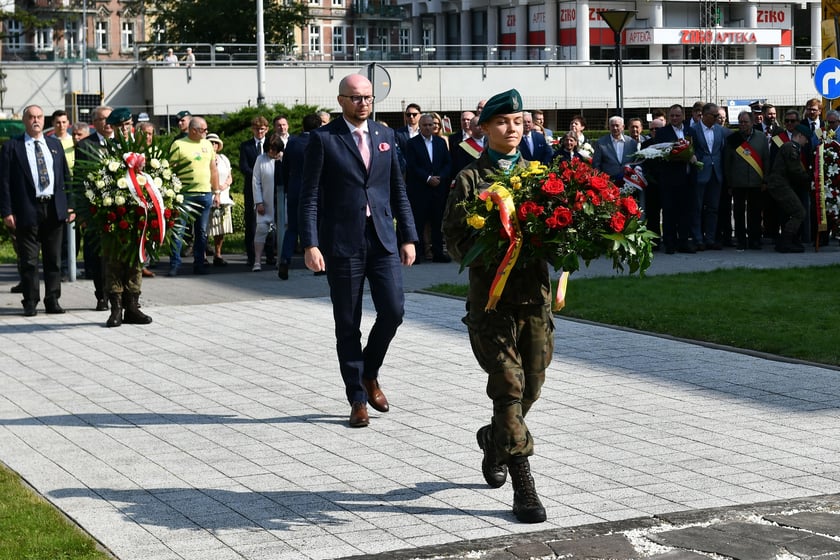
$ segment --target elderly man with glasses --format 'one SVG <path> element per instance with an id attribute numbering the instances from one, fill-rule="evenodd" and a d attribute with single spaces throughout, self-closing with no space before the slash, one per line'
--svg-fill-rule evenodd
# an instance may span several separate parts
<path id="1" fill-rule="evenodd" d="M 193 225 L 194 256 L 193 273 L 201 275 L 209 273 L 206 261 L 207 228 L 212 208 L 220 205 L 220 189 L 216 164 L 216 152 L 212 144 L 206 139 L 207 127 L 206 121 L 200 117 L 191 117 L 187 137 L 173 142 L 171 150 L 171 160 L 185 162 L 189 167 L 189 172 L 184 176 L 188 178 L 183 185 L 183 191 L 188 202 L 196 209 Z M 181 250 L 184 232 L 187 226 L 187 216 L 181 215 L 178 230 L 173 245 L 168 276 L 177 276 L 181 262 Z"/>

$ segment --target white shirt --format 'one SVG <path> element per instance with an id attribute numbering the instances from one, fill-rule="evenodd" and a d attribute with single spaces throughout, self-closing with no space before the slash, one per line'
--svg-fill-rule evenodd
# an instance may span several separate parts
<path id="1" fill-rule="evenodd" d="M 708 127 L 703 124 L 702 127 L 705 139 L 710 153 L 713 152 L 714 144 L 714 132 L 713 127 Z"/>
<path id="2" fill-rule="evenodd" d="M 55 179 L 53 169 L 53 158 L 51 153 L 43 136 L 36 140 L 31 137 L 26 133 L 24 136 L 24 143 L 29 165 L 36 191 L 36 196 L 52 196 L 54 193 L 54 183 Z M 43 191 L 40 186 L 35 147 L 35 141 L 40 142 L 40 147 L 43 154 L 49 177 L 49 185 Z"/>
<path id="3" fill-rule="evenodd" d="M 677 139 L 684 139 L 684 131 L 682 126 L 680 127 L 674 127 L 672 124 L 672 128 L 674 129 Z"/>
<path id="4" fill-rule="evenodd" d="M 624 137 L 619 138 L 611 137 L 612 139 L 613 145 L 616 152 L 618 162 L 620 163 L 623 161 L 624 143 Z"/>

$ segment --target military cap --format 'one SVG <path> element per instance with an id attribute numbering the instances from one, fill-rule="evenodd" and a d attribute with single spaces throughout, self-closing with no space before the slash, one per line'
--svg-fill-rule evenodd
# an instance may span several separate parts
<path id="1" fill-rule="evenodd" d="M 490 98 L 485 105 L 478 120 L 478 124 L 484 123 L 492 117 L 497 115 L 501 115 L 522 112 L 523 108 L 522 98 L 516 89 L 512 89 L 505 92 L 497 94 Z"/>
<path id="2" fill-rule="evenodd" d="M 176 116 L 179 120 L 185 117 L 187 117 L 192 116 L 190 111 L 186 110 L 179 111 Z"/>
<path id="3" fill-rule="evenodd" d="M 759 113 L 763 112 L 763 104 L 761 101 L 757 100 L 753 102 L 748 105 L 753 113 Z"/>
<path id="4" fill-rule="evenodd" d="M 114 125 L 118 125 L 124 122 L 132 119 L 132 114 L 129 108 L 121 107 L 113 110 L 107 118 L 106 120 L 107 124 Z"/>
<path id="5" fill-rule="evenodd" d="M 801 134 L 807 138 L 810 141 L 812 138 L 813 133 L 809 126 L 800 123 L 795 126 L 794 132 Z"/>

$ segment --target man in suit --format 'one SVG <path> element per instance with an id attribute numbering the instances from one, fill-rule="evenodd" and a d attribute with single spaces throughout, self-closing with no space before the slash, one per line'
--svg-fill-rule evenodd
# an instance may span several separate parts
<path id="1" fill-rule="evenodd" d="M 372 83 L 361 74 L 351 74 L 340 80 L 338 100 L 343 116 L 313 131 L 306 150 L 300 208 L 301 239 L 306 266 L 315 272 L 326 270 L 336 323 L 337 353 L 347 398 L 351 404 L 350 427 L 363 427 L 369 424 L 366 402 L 379 412 L 386 412 L 389 406 L 377 380 L 389 345 L 404 315 L 404 297 L 400 264 L 410 266 L 415 260 L 415 244 L 418 238 L 396 153 L 396 141 L 391 130 L 370 120 L 374 98 Z M 362 348 L 360 327 L 365 279 L 369 282 L 371 295 L 377 314 L 366 345 Z"/>
<path id="2" fill-rule="evenodd" d="M 523 135 L 519 147 L 522 158 L 527 161 L 538 161 L 546 165 L 550 164 L 553 157 L 553 150 L 548 144 L 543 134 L 533 130 L 533 119 L 531 113 L 527 112 L 523 112 Z"/>
<path id="3" fill-rule="evenodd" d="M 479 117 L 475 116 L 471 118 L 469 125 L 470 136 L 453 147 L 452 141 L 450 139 L 451 169 L 451 177 L 454 179 L 462 169 L 477 159 L 485 149 L 485 135 L 483 130 L 478 123 Z"/>
<path id="4" fill-rule="evenodd" d="M 609 119 L 610 134 L 602 137 L 596 142 L 592 165 L 610 176 L 614 183 L 619 186 L 623 186 L 624 165 L 632 160 L 631 156 L 638 150 L 639 143 L 629 136 L 624 134 L 624 119 L 620 116 L 614 116 Z"/>
<path id="5" fill-rule="evenodd" d="M 691 240 L 691 210 L 694 197 L 694 185 L 695 177 L 691 165 L 684 162 L 657 162 L 653 167 L 660 190 L 662 210 L 662 234 L 666 252 L 670 254 L 677 250 L 683 253 L 695 253 L 696 249 Z M 675 104 L 668 109 L 668 125 L 657 130 L 655 143 L 675 142 L 683 139 L 692 144 L 696 144 L 696 131 L 684 122 L 684 113 L 681 105 Z"/>
<path id="6" fill-rule="evenodd" d="M 695 155 L 703 165 L 697 172 L 692 213 L 692 236 L 698 246 L 702 243 L 705 249 L 721 250 L 722 246 L 721 240 L 717 239 L 718 211 L 724 179 L 723 156 L 726 136 L 731 132 L 717 124 L 718 106 L 713 103 L 707 103 L 703 106 L 700 123 L 693 127 L 696 132 Z"/>
<path id="7" fill-rule="evenodd" d="M 407 141 L 419 134 L 419 119 L 422 113 L 420 106 L 415 103 L 411 103 L 406 106 L 404 117 L 405 125 L 395 130 L 396 141 L 399 151 L 398 156 L 401 169 L 403 173 L 405 173 Z"/>
<path id="8" fill-rule="evenodd" d="M 43 254 L 45 285 L 44 305 L 47 313 L 56 314 L 65 313 L 59 302 L 61 291 L 61 247 L 64 229 L 68 216 L 68 207 L 65 186 L 69 184 L 70 174 L 61 141 L 43 135 L 44 113 L 41 107 L 32 104 L 23 110 L 25 133 L 7 141 L 0 151 L 0 214 L 6 227 L 15 233 L 19 269 L 21 276 L 24 316 L 37 316 L 37 304 L 40 300 L 38 269 L 39 252 Z"/>
<path id="9" fill-rule="evenodd" d="M 406 149 L 406 189 L 417 229 L 418 240 L 418 255 L 426 254 L 423 244 L 423 232 L 428 223 L 431 227 L 432 262 L 447 263 L 452 261 L 443 251 L 442 218 L 451 180 L 451 159 L 444 140 L 434 134 L 434 116 L 425 113 L 419 120 L 420 134 L 409 140 Z"/>
<path id="10" fill-rule="evenodd" d="M 93 280 L 97 311 L 106 311 L 110 308 L 105 287 L 104 267 L 102 257 L 100 253 L 100 233 L 86 226 L 83 233 L 83 254 L 86 278 Z M 75 157 L 76 162 L 98 160 L 105 147 L 106 143 L 113 139 L 115 132 L 108 119 L 113 109 L 109 106 L 99 106 L 93 110 L 93 125 L 95 132 L 89 135 L 79 142 L 76 148 Z"/>
<path id="11" fill-rule="evenodd" d="M 291 137 L 285 147 L 281 170 L 282 183 L 285 189 L 287 210 L 287 226 L 284 235 L 278 270 L 278 277 L 283 280 L 287 280 L 289 268 L 298 237 L 299 229 L 298 211 L 303 173 L 304 155 L 311 136 L 311 131 L 321 126 L 321 117 L 316 113 L 303 116 L 302 125 L 303 131 L 300 135 Z"/>
<path id="12" fill-rule="evenodd" d="M 240 145 L 239 167 L 244 176 L 244 210 L 245 216 L 244 239 L 249 270 L 253 266 L 255 258 L 254 247 L 254 240 L 256 228 L 256 214 L 252 189 L 253 177 L 253 168 L 258 156 L 263 153 L 266 134 L 268 130 L 268 121 L 262 115 L 252 118 L 251 129 L 253 134 L 252 138 L 244 141 Z"/>

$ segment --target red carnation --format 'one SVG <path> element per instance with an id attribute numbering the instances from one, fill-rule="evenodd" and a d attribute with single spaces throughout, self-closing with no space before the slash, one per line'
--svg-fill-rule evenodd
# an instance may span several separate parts
<path id="1" fill-rule="evenodd" d="M 601 200 L 599 196 L 592 190 L 587 190 L 586 194 L 592 204 L 596 206 L 600 206 L 601 204 Z"/>
<path id="2" fill-rule="evenodd" d="M 129 222 L 125 220 L 120 220 L 119 224 L 119 228 L 124 230 L 129 228 Z"/>
<path id="3" fill-rule="evenodd" d="M 541 188 L 542 191 L 550 195 L 556 195 L 561 193 L 565 190 L 565 186 L 561 180 L 558 180 L 555 173 L 550 173 L 548 178 L 543 184 Z"/>
<path id="4" fill-rule="evenodd" d="M 550 228 L 555 229 L 560 229 L 569 226 L 572 222 L 572 213 L 568 208 L 562 207 L 558 207 L 546 221 L 546 225 Z"/>
<path id="5" fill-rule="evenodd" d="M 640 211 L 637 203 L 635 199 L 631 197 L 626 197 L 621 199 L 620 203 L 623 208 L 627 214 L 638 217 L 640 215 Z"/>
<path id="6" fill-rule="evenodd" d="M 126 214 L 127 210 L 124 206 L 119 206 L 117 209 L 117 213 L 119 216 L 123 216 Z"/>
<path id="7" fill-rule="evenodd" d="M 517 216 L 520 221 L 526 221 L 529 215 L 537 217 L 544 213 L 544 207 L 539 205 L 532 201 L 524 201 L 520 206 L 517 212 Z"/>
<path id="8" fill-rule="evenodd" d="M 113 222 L 116 220 L 117 216 L 114 212 L 108 212 L 107 216 L 107 220 L 111 222 Z"/>
<path id="9" fill-rule="evenodd" d="M 625 215 L 619 212 L 615 212 L 610 219 L 610 224 L 611 229 L 616 232 L 620 232 L 624 230 L 626 220 Z"/>
<path id="10" fill-rule="evenodd" d="M 158 229 L 160 225 L 160 223 L 158 219 L 153 219 L 151 222 L 151 227 L 155 229 Z"/>
<path id="11" fill-rule="evenodd" d="M 582 210 L 583 206 L 586 201 L 586 197 L 583 192 L 577 191 L 575 194 L 575 198 L 573 208 L 576 212 Z"/>
<path id="12" fill-rule="evenodd" d="M 168 219 L 171 216 L 172 212 L 171 210 L 167 208 L 167 209 L 164 210 L 164 217 Z"/>

